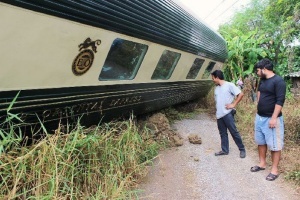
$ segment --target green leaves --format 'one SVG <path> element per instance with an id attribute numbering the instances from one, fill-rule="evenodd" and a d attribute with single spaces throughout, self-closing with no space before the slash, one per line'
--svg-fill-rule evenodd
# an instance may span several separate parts
<path id="1" fill-rule="evenodd" d="M 265 38 L 257 36 L 257 30 L 253 31 L 249 31 L 248 33 L 244 33 L 237 29 L 233 29 L 231 33 L 227 32 L 224 35 L 225 39 L 227 42 L 229 51 L 228 54 L 228 60 L 227 65 L 225 71 L 225 76 L 230 78 L 231 80 L 235 80 L 239 77 L 251 74 L 253 71 L 254 65 L 258 59 L 267 55 L 266 50 L 261 47 L 261 43 L 265 40 Z"/>
<path id="2" fill-rule="evenodd" d="M 252 0 L 250 4 L 245 8 L 237 12 L 233 17 L 231 22 L 223 25 L 218 30 L 228 43 L 228 61 L 224 70 L 225 76 L 230 81 L 236 81 L 239 76 L 245 76 L 253 73 L 254 64 L 259 60 L 266 57 L 270 58 L 273 62 L 275 66 L 275 71 L 279 76 L 284 76 L 291 72 L 298 70 L 296 66 L 300 66 L 300 52 L 297 50 L 300 48 L 292 45 L 296 38 L 300 38 L 300 2 L 296 0 Z"/>

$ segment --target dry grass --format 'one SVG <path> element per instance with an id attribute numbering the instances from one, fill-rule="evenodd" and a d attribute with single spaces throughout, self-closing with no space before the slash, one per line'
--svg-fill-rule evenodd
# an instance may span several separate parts
<path id="1" fill-rule="evenodd" d="M 131 121 L 126 122 L 110 123 L 86 130 L 79 126 L 69 134 L 63 133 L 58 130 L 55 135 L 48 135 L 45 139 L 30 147 L 21 147 L 16 144 L 9 152 L 0 154 L 0 199 L 128 199 L 136 195 L 136 191 L 131 191 L 131 187 L 146 173 L 146 166 L 158 153 L 161 146 L 156 142 L 151 134 L 145 129 L 140 129 Z"/>

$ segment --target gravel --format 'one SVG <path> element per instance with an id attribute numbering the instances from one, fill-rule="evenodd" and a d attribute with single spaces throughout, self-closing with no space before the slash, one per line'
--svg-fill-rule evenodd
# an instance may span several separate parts
<path id="1" fill-rule="evenodd" d="M 220 150 L 220 139 L 217 127 L 216 120 L 211 118 L 206 114 L 201 114 L 193 119 L 187 119 L 174 123 L 173 128 L 183 137 L 184 141 L 183 146 L 164 150 L 155 161 L 153 166 L 149 167 L 149 172 L 147 176 L 138 187 L 139 192 L 138 199 L 157 200 L 200 200 L 204 199 L 215 200 L 249 199 L 254 200 L 293 200 L 300 199 L 300 194 L 297 194 L 295 188 L 284 181 L 283 175 L 274 181 L 267 181 L 265 179 L 269 172 L 269 168 L 263 171 L 257 172 L 250 172 L 250 167 L 258 163 L 257 153 L 252 150 L 247 150 L 247 156 L 243 159 L 239 157 L 239 151 L 237 147 L 230 136 L 230 151 L 229 155 L 215 157 L 214 153 Z M 187 137 L 191 134 L 197 134 L 202 140 L 202 144 L 190 144 Z"/>

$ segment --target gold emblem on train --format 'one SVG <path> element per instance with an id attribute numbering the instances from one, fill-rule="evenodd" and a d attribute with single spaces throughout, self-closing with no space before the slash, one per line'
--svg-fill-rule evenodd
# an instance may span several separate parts
<path id="1" fill-rule="evenodd" d="M 89 70 L 93 63 L 94 57 L 94 53 L 98 52 L 97 51 L 97 45 L 99 45 L 101 44 L 101 40 L 97 40 L 93 41 L 89 38 L 88 38 L 82 43 L 78 45 L 80 53 L 76 56 L 76 57 L 73 62 L 72 66 L 72 70 L 75 75 L 81 75 L 85 73 Z"/>

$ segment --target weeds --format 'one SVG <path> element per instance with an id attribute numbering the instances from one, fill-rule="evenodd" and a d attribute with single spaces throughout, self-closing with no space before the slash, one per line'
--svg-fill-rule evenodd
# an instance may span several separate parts
<path id="1" fill-rule="evenodd" d="M 19 128 L 23 123 L 23 122 L 18 116 L 18 115 L 10 113 L 11 108 L 12 110 L 13 105 L 16 101 L 17 97 L 18 97 L 20 92 L 19 92 L 10 104 L 8 108 L 7 109 L 7 116 L 5 120 L 0 125 L 1 129 L 0 130 L 0 155 L 2 155 L 2 154 L 10 149 L 12 149 L 22 141 L 22 137 L 21 133 L 22 133 L 21 129 Z"/>
<path id="2" fill-rule="evenodd" d="M 47 135 L 45 139 L 30 147 L 26 147 L 16 146 L 7 153 L 0 156 L 0 180 L 0 199 L 28 199 L 32 198 L 45 199 L 126 199 L 126 197 L 134 195 L 130 189 L 145 172 L 145 167 L 156 156 L 161 145 L 153 140 L 153 138 L 145 128 L 143 132 L 139 132 L 138 129 L 130 119 L 128 122 L 116 123 L 108 123 L 89 130 L 85 129 L 79 125 L 70 134 L 62 133 L 58 129 L 54 135 Z"/>
<path id="3" fill-rule="evenodd" d="M 285 177 L 286 178 L 290 180 L 292 180 L 296 182 L 296 183 L 300 185 L 300 169 L 296 171 L 293 171 L 287 174 Z"/>

